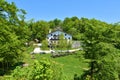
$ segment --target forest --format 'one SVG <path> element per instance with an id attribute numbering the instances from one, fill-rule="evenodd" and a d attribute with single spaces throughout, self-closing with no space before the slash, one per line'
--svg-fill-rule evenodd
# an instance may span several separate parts
<path id="1" fill-rule="evenodd" d="M 53 20 L 47 21 L 42 20 L 36 21 L 33 19 L 26 21 L 25 19 L 26 11 L 23 9 L 18 9 L 14 2 L 10 3 L 4 0 L 0 0 L 0 79 L 3 80 L 71 80 L 64 77 L 63 76 L 64 72 L 62 71 L 62 67 L 59 67 L 59 64 L 58 64 L 54 61 L 47 59 L 36 60 L 38 59 L 32 60 L 33 61 L 30 66 L 26 67 L 22 67 L 18 64 L 20 64 L 25 61 L 28 55 L 30 56 L 28 49 L 30 48 L 30 45 L 26 47 L 25 44 L 27 41 L 28 43 L 37 39 L 41 42 L 45 40 L 46 36 L 49 32 L 49 30 L 53 30 L 57 28 L 57 27 L 61 27 L 62 28 L 64 32 L 71 34 L 73 36 L 73 40 L 81 41 L 84 45 L 82 46 L 83 50 L 77 53 L 81 53 L 76 55 L 79 56 L 77 57 L 82 56 L 86 60 L 89 68 L 81 73 L 81 75 L 77 74 L 78 75 L 72 75 L 74 76 L 72 80 L 119 80 L 120 78 L 120 24 L 119 22 L 113 23 L 112 24 L 95 19 L 90 19 L 82 17 L 83 18 L 79 18 L 75 16 L 74 16 L 70 18 L 68 17 L 64 18 L 64 20 L 61 20 L 57 18 Z M 7 75 L 8 77 L 5 76 Z"/>

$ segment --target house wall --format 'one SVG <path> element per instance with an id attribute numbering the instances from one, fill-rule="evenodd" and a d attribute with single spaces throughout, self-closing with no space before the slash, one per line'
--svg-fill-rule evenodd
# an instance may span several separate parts
<path id="1" fill-rule="evenodd" d="M 60 31 L 57 31 L 53 32 L 47 35 L 47 39 L 55 38 L 52 36 L 56 35 L 57 36 L 63 34 L 66 40 L 67 39 L 72 40 L 72 36 L 64 32 Z"/>
<path id="2" fill-rule="evenodd" d="M 47 39 L 50 45 L 50 43 L 56 43 L 58 43 L 56 42 L 60 39 L 59 38 L 58 39 L 59 35 L 63 34 L 65 39 L 68 41 L 72 40 L 72 36 L 64 32 L 57 30 L 57 31 L 50 33 L 47 35 Z M 55 36 L 54 37 L 54 35 L 55 35 Z M 52 41 L 52 39 L 53 39 L 53 40 Z"/>

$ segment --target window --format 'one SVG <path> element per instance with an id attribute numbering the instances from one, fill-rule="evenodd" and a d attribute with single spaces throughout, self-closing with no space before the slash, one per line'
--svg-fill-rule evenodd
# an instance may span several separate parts
<path id="1" fill-rule="evenodd" d="M 65 36 L 67 35 L 66 33 Z"/>

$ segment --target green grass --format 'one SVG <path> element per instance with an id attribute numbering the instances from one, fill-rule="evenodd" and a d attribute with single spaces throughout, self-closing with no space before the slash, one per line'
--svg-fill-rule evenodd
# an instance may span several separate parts
<path id="1" fill-rule="evenodd" d="M 56 62 L 57 63 L 59 63 L 63 70 L 62 71 L 64 72 L 62 72 L 64 76 L 66 79 L 64 80 L 73 80 L 74 76 L 74 74 L 78 74 L 79 76 L 83 73 L 83 69 L 88 68 L 88 65 L 85 61 L 85 60 L 82 55 L 80 51 L 78 52 L 76 53 L 78 54 L 76 54 L 65 56 L 54 58 L 51 57 L 51 54 L 34 54 L 35 58 L 35 59 L 40 60 L 42 59 L 40 58 L 46 58 Z M 25 52 L 22 53 L 24 53 L 24 57 L 23 62 L 25 62 L 29 64 L 32 64 L 33 63 L 33 59 L 31 59 L 31 57 L 30 52 L 33 51 L 33 47 L 27 47 Z M 4 79 L 5 77 L 7 75 L 4 75 Z M 1 80 L 3 77 L 0 77 Z"/>
<path id="2" fill-rule="evenodd" d="M 35 54 L 36 59 L 39 60 L 42 58 L 47 58 L 58 63 L 62 65 L 63 71 L 63 75 L 66 76 L 67 80 L 73 80 L 74 76 L 74 74 L 82 75 L 81 74 L 83 73 L 83 69 L 88 67 L 88 64 L 84 62 L 84 60 L 82 56 L 79 56 L 75 54 L 76 55 L 70 55 L 62 57 L 52 58 L 50 54 Z M 80 53 L 79 51 L 78 53 Z"/>

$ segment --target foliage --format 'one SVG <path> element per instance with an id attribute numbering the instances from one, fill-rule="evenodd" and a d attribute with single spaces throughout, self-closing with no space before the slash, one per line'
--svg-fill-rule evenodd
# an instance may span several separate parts
<path id="1" fill-rule="evenodd" d="M 23 55 L 19 52 L 21 52 L 20 49 L 21 43 L 18 39 L 18 37 L 14 34 L 16 33 L 11 33 L 12 30 L 7 26 L 3 25 L 5 26 L 1 25 L 4 27 L 0 29 L 0 36 L 1 34 L 0 43 L 0 47 L 1 45 L 0 49 L 1 53 L 0 51 L 0 57 L 4 59 L 3 60 L 2 62 L 6 62 L 6 61 L 11 63 L 9 64 L 12 64 L 18 60 L 15 60 L 20 58 L 20 55 Z"/>
<path id="2" fill-rule="evenodd" d="M 18 67 L 16 68 L 12 74 L 13 79 L 12 77 L 11 79 L 17 80 L 15 79 L 20 80 L 22 79 L 27 80 L 57 80 L 61 78 L 61 71 L 57 71 L 59 70 L 60 69 L 55 66 L 58 66 L 55 62 L 53 66 L 53 63 L 51 62 L 47 59 L 41 59 L 40 61 L 36 60 L 35 60 L 33 64 L 32 64 L 27 67 L 22 67 L 24 68 Z M 56 71 L 57 68 L 58 70 Z"/>
<path id="3" fill-rule="evenodd" d="M 115 47 L 115 45 L 117 42 L 116 38 L 120 38 L 115 35 L 116 34 L 116 30 L 110 25 L 108 25 L 104 23 L 100 23 L 100 22 L 93 19 L 93 20 L 90 21 L 95 23 L 89 23 L 89 22 L 86 24 L 87 28 L 86 26 L 83 39 L 84 43 L 82 44 L 84 44 L 83 48 L 85 52 L 84 56 L 85 56 L 86 59 L 90 59 L 89 65 L 90 69 L 83 74 L 83 76 L 81 76 L 81 80 L 82 78 L 83 80 L 89 77 L 90 80 L 102 80 L 100 79 L 105 80 L 107 79 L 112 80 L 119 79 L 119 69 L 118 71 L 119 67 L 118 68 L 119 60 L 119 54 L 120 50 L 119 49 Z M 100 26 L 103 25 L 105 26 Z M 95 25 L 97 26 L 94 26 Z"/>
<path id="4" fill-rule="evenodd" d="M 81 34 L 78 33 L 80 33 L 77 28 L 78 27 L 80 27 L 79 20 L 77 17 L 68 18 L 68 17 L 64 19 L 62 26 L 63 30 L 72 35 L 73 37 L 73 39 L 77 40 L 76 39 L 80 40 L 80 38 L 75 37 Z"/>
<path id="5" fill-rule="evenodd" d="M 32 32 L 32 39 L 36 39 L 40 40 L 40 42 L 45 39 L 47 34 L 48 34 L 49 30 L 49 24 L 45 21 L 36 21 L 38 22 L 34 22 L 29 25 L 29 27 Z"/>
<path id="6" fill-rule="evenodd" d="M 48 50 L 49 49 L 48 46 L 48 41 L 47 40 L 43 40 L 42 43 L 42 48 L 41 46 L 42 50 Z"/>
<path id="7" fill-rule="evenodd" d="M 83 72 L 83 68 L 88 68 L 88 64 L 84 62 L 84 60 L 83 55 L 80 55 L 82 51 L 78 51 L 80 52 L 77 52 L 74 54 L 62 57 L 52 58 L 51 59 L 51 54 L 47 54 L 41 55 L 37 54 L 35 55 L 37 60 L 41 60 L 41 58 L 46 58 L 51 60 L 55 62 L 54 65 L 55 63 L 59 65 L 54 67 L 54 68 L 58 67 L 62 67 L 62 71 L 62 74 L 61 79 L 58 80 L 73 80 L 74 76 L 74 74 L 79 74 L 79 77 Z M 57 73 L 59 71 L 61 71 L 61 70 L 57 69 L 56 68 Z"/>
<path id="8" fill-rule="evenodd" d="M 66 50 L 71 48 L 71 43 L 73 43 L 69 40 L 68 42 L 68 40 L 64 38 L 64 34 L 60 34 L 62 35 L 59 35 L 59 39 L 56 43 L 52 43 L 52 44 L 54 47 L 54 49 L 59 50 Z"/>
<path id="9" fill-rule="evenodd" d="M 83 45 L 84 57 L 89 60 L 89 70 L 85 71 L 81 77 L 81 79 L 85 80 L 107 80 L 105 79 L 111 80 L 120 79 L 120 69 L 119 65 L 120 59 L 120 31 L 120 27 L 119 23 L 111 24 L 106 23 L 95 19 L 91 19 L 83 18 L 83 16 L 80 20 L 79 18 L 75 16 L 70 18 L 67 17 L 62 21 L 58 19 L 55 19 L 48 22 L 44 21 L 40 21 L 32 22 L 34 21 L 25 22 L 25 14 L 26 14 L 25 10 L 17 8 L 14 2 L 10 3 L 4 0 L 1 0 L 0 3 L 0 52 L 0 71 L 2 75 L 4 72 L 9 70 L 11 66 L 23 59 L 24 45 L 24 43 L 37 38 L 38 39 L 41 41 L 39 42 L 43 41 L 43 47 L 41 48 L 46 49 L 47 47 L 47 41 L 45 41 L 46 35 L 48 34 L 49 30 L 50 29 L 54 29 L 59 26 L 61 26 L 65 32 L 66 32 L 72 35 L 74 40 L 83 40 Z M 39 80 L 37 79 L 45 80 L 43 79 L 52 80 L 61 79 L 61 73 L 59 69 L 58 68 L 54 69 L 57 66 L 52 64 L 54 63 L 47 61 L 49 60 L 44 60 L 40 61 L 36 61 L 28 67 L 20 68 L 22 67 L 17 67 L 12 74 L 15 79 L 26 79 L 33 80 L 31 79 Z M 69 43 L 64 39 L 64 35 L 60 35 L 58 45 L 54 44 L 54 45 L 62 50 L 64 49 L 68 49 L 69 48 L 71 44 L 67 44 Z M 73 65 L 72 63 L 70 66 Z"/>
<path id="10" fill-rule="evenodd" d="M 62 21 L 56 18 L 57 19 L 52 20 L 48 22 L 51 29 L 54 29 L 61 26 L 62 25 Z"/>
<path id="11" fill-rule="evenodd" d="M 0 49 L 1 53 L 0 51 L 0 65 L 1 63 L 0 69 L 1 67 L 4 72 L 7 71 L 8 71 L 9 68 L 17 62 L 18 62 L 22 59 L 23 55 L 22 57 L 23 54 L 21 53 L 23 50 L 23 42 L 19 41 L 22 40 L 24 39 L 19 36 L 23 36 L 24 35 L 20 35 L 16 34 L 16 29 L 19 29 L 17 28 L 23 24 L 24 23 L 20 24 L 21 23 L 21 19 L 18 15 L 19 11 L 21 11 L 21 10 L 17 8 L 13 2 L 11 3 L 6 2 L 8 1 L 2 0 L 0 2 L 0 22 L 1 20 L 0 27 L 0 47 L 1 45 Z M 24 15 L 24 13 L 21 13 L 21 15 Z M 21 32 L 23 31 L 19 32 L 19 34 L 23 33 Z"/>
<path id="12" fill-rule="evenodd" d="M 66 46 L 65 44 L 67 44 L 67 40 L 65 39 L 64 38 L 64 34 L 61 34 L 59 37 L 58 46 L 60 50 L 61 48 L 61 50 L 67 47 Z"/>

